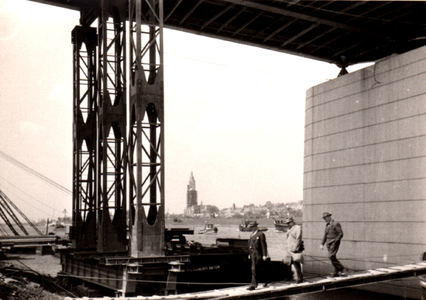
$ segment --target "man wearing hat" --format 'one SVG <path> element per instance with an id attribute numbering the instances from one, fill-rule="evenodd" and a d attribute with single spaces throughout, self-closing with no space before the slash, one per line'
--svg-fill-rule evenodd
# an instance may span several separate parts
<path id="1" fill-rule="evenodd" d="M 334 272 L 332 275 L 333 277 L 344 276 L 345 274 L 343 273 L 344 267 L 339 261 L 336 256 L 340 246 L 340 242 L 343 236 L 343 232 L 340 223 L 335 221 L 331 218 L 331 214 L 328 212 L 323 212 L 323 218 L 326 223 L 325 232 L 320 246 L 322 250 L 326 244 L 328 252 L 328 256 L 334 268 Z"/>
<path id="2" fill-rule="evenodd" d="M 301 226 L 297 225 L 292 217 L 290 217 L 285 220 L 285 222 L 289 227 L 286 237 L 287 249 L 290 254 L 291 258 L 291 264 L 294 269 L 294 276 L 297 284 L 303 282 L 302 265 L 303 261 L 302 250 L 303 252 L 302 243 L 303 243 L 302 238 L 302 230 Z"/>
<path id="3" fill-rule="evenodd" d="M 265 268 L 266 262 L 268 258 L 268 253 L 266 239 L 265 234 L 261 231 L 258 230 L 258 224 L 255 220 L 253 224 L 253 229 L 252 233 L 248 242 L 249 252 L 249 258 L 252 262 L 251 268 L 252 274 L 252 280 L 248 290 L 253 291 L 257 286 L 261 275 L 265 279 L 264 288 L 268 285 L 269 281 L 267 272 L 265 272 Z"/>

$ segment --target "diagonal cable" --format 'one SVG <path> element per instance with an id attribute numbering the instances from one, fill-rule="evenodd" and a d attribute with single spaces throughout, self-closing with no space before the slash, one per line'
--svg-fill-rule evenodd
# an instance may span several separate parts
<path id="1" fill-rule="evenodd" d="M 34 170 L 27 166 L 21 163 L 5 153 L 1 151 L 0 150 L 0 155 L 7 159 L 7 160 L 20 167 L 26 171 L 34 175 L 43 180 L 62 191 L 68 194 L 72 194 L 72 191 L 57 183 L 48 178 Z"/>

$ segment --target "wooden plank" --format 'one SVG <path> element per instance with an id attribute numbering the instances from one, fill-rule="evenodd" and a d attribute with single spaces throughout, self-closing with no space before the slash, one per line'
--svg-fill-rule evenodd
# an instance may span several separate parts
<path id="1" fill-rule="evenodd" d="M 398 270 L 387 268 L 379 268 L 375 270 L 386 272 L 391 273 L 399 272 Z"/>
<path id="2" fill-rule="evenodd" d="M 426 268 L 426 264 L 417 264 L 419 265 L 413 264 L 409 264 L 411 265 L 406 265 L 404 266 L 409 267 L 413 269 L 422 269 Z"/>
<path id="3" fill-rule="evenodd" d="M 382 274 L 389 273 L 386 271 L 371 270 L 370 270 L 368 270 L 368 272 L 374 275 Z"/>
<path id="4" fill-rule="evenodd" d="M 394 266 L 396 267 L 391 267 L 389 268 L 401 271 L 405 271 L 412 270 L 412 268 L 405 266 Z"/>
<path id="5" fill-rule="evenodd" d="M 352 274 L 347 277 L 351 278 L 358 278 L 365 277 L 369 277 L 371 273 L 360 273 L 356 274 Z M 378 272 L 376 273 L 383 274 L 382 272 Z"/>
<path id="6" fill-rule="evenodd" d="M 327 278 L 325 279 L 324 279 L 316 281 L 316 283 L 325 283 L 330 282 L 331 283 L 332 282 L 332 278 Z"/>
<path id="7" fill-rule="evenodd" d="M 251 299 L 261 299 L 266 296 L 271 297 L 281 297 L 313 291 L 327 290 L 353 286 L 363 284 L 368 284 L 374 282 L 378 282 L 395 278 L 395 274 L 398 278 L 414 276 L 408 271 L 417 271 L 422 270 L 426 272 L 424 265 L 418 266 L 418 264 L 414 264 L 412 265 L 408 265 L 385 268 L 380 268 L 357 274 L 351 274 L 345 277 L 325 278 L 321 278 L 313 282 L 308 282 L 300 284 L 294 284 L 284 285 L 276 288 L 268 294 L 260 290 L 256 293 L 245 293 L 238 296 L 238 299 L 250 298 Z M 221 300 L 228 299 L 227 297 L 216 299 Z M 237 299 L 232 295 L 229 299 Z"/>

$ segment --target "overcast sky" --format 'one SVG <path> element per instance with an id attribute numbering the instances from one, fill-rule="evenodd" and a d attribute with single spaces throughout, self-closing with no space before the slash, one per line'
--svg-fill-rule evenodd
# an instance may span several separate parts
<path id="1" fill-rule="evenodd" d="M 239 208 L 246 204 L 264 205 L 268 200 L 273 203 L 298 201 L 303 199 L 303 153 L 305 94 L 307 89 L 335 77 L 340 70 L 334 65 L 280 53 L 165 29 L 165 153 L 166 179 L 165 186 L 166 212 L 182 214 L 186 204 L 186 188 L 192 171 L 196 181 L 199 203 L 214 205 L 222 209 L 236 204 Z M 79 22 L 79 13 L 23 0 L 0 0 L 0 151 L 71 191 L 72 185 L 72 54 L 71 31 Z M 55 187 L 0 155 L 0 189 L 30 218 L 35 220 L 63 216 L 64 209 L 71 215 L 71 195 Z"/>

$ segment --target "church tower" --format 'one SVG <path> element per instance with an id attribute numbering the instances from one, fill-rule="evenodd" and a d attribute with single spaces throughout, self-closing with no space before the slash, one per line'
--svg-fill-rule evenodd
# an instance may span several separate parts
<path id="1" fill-rule="evenodd" d="M 190 208 L 198 205 L 197 194 L 196 185 L 194 177 L 192 172 L 191 171 L 191 176 L 189 180 L 189 182 L 187 186 L 187 208 Z"/>

